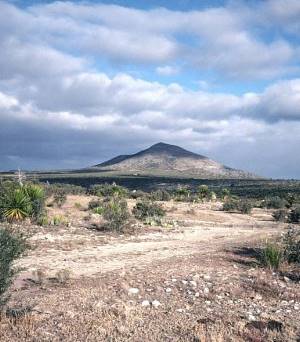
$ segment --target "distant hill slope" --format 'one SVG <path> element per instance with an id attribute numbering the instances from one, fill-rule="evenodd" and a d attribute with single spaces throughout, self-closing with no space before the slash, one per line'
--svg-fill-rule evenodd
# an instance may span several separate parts
<path id="1" fill-rule="evenodd" d="M 132 155 L 121 155 L 100 164 L 94 166 L 91 168 L 98 170 L 106 170 L 123 172 L 127 174 L 131 173 L 152 174 L 158 175 L 161 174 L 166 175 L 167 173 L 185 176 L 192 176 L 204 178 L 239 178 L 243 179 L 248 178 L 260 178 L 254 174 L 231 168 L 223 165 L 206 157 L 186 150 L 177 146 L 164 143 L 157 143 L 149 148 Z"/>

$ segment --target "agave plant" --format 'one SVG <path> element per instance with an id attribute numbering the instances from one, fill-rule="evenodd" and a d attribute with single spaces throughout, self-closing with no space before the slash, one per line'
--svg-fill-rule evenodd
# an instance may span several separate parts
<path id="1" fill-rule="evenodd" d="M 45 192 L 43 188 L 41 186 L 33 184 L 28 184 L 22 187 L 22 191 L 26 194 L 30 201 L 32 206 L 32 214 L 35 218 L 39 217 L 42 213 L 44 208 L 45 198 Z"/>
<path id="2" fill-rule="evenodd" d="M 32 207 L 30 199 L 27 194 L 23 191 L 24 190 L 20 188 L 10 192 L 8 192 L 2 200 L 1 207 L 1 213 L 4 218 L 9 221 L 18 221 L 22 220 L 27 217 L 32 213 Z"/>

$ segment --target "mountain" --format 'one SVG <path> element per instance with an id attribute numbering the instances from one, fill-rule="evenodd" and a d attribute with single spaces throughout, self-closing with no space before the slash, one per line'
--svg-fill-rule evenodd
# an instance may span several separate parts
<path id="1" fill-rule="evenodd" d="M 91 168 L 103 171 L 115 171 L 119 173 L 134 174 L 139 174 L 181 176 L 190 176 L 200 178 L 244 178 L 258 178 L 256 175 L 246 172 L 228 167 L 221 164 L 206 157 L 186 150 L 180 147 L 160 142 L 146 149 L 131 155 L 121 155 L 100 164 L 94 166 Z"/>

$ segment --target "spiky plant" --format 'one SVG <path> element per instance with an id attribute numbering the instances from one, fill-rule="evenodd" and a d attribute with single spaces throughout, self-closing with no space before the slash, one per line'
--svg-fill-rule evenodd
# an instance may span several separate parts
<path id="1" fill-rule="evenodd" d="M 27 195 L 30 200 L 32 207 L 32 216 L 36 218 L 37 218 L 43 214 L 44 207 L 45 201 L 45 192 L 42 186 L 41 186 L 34 184 L 28 184 L 24 186 L 23 185 L 22 191 Z"/>
<path id="2" fill-rule="evenodd" d="M 20 188 L 10 192 L 7 192 L 1 201 L 0 208 L 1 214 L 3 218 L 9 221 L 20 221 L 31 215 L 32 211 L 32 207 L 30 199 L 26 193 L 24 192 L 22 188 Z"/>

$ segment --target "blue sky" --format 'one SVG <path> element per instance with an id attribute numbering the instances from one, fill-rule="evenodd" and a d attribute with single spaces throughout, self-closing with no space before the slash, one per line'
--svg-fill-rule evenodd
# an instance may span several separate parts
<path id="1" fill-rule="evenodd" d="M 220 161 L 230 166 L 244 169 L 271 177 L 300 178 L 300 155 L 295 153 L 300 146 L 300 101 L 299 56 L 300 4 L 299 0 L 233 1 L 179 1 L 55 1 L 0 1 L 0 161 L 1 169 L 25 168 L 34 169 L 82 167 L 100 162 L 117 154 L 130 153 L 159 141 L 177 144 Z"/>

